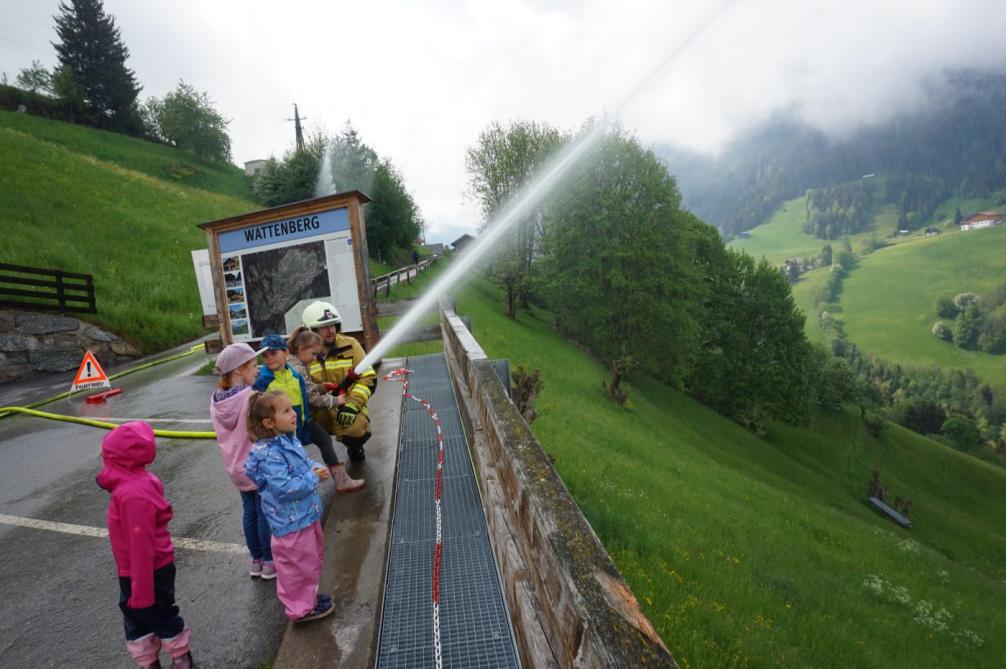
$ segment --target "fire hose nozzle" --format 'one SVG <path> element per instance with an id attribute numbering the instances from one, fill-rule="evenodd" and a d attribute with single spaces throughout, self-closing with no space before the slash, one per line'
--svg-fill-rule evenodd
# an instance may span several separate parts
<path id="1" fill-rule="evenodd" d="M 342 381 L 337 387 L 336 392 L 339 395 L 346 395 L 350 386 L 361 378 L 361 375 L 354 370 L 350 370 Z"/>

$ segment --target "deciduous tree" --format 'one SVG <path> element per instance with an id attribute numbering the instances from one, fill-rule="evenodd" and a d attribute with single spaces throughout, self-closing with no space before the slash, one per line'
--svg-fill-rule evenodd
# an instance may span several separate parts
<path id="1" fill-rule="evenodd" d="M 674 181 L 656 156 L 619 128 L 610 132 L 555 197 L 546 203 L 541 283 L 548 306 L 553 310 L 562 329 L 608 362 L 611 375 L 606 387 L 612 398 L 624 402 L 625 392 L 620 386 L 622 378 L 637 368 L 680 386 L 691 369 L 698 347 L 701 307 L 707 289 L 697 260 L 702 254 L 696 249 L 705 237 L 716 237 L 716 232 L 680 209 L 680 195 Z"/>
<path id="2" fill-rule="evenodd" d="M 481 133 L 476 144 L 468 149 L 465 159 L 471 193 L 480 204 L 485 220 L 484 226 L 488 226 L 499 211 L 524 185 L 531 181 L 537 172 L 568 139 L 567 135 L 548 125 L 530 121 L 516 121 L 509 124 L 493 123 Z M 505 289 L 508 316 L 515 317 L 515 304 L 528 308 L 532 277 L 532 268 L 540 232 L 541 217 L 539 210 L 530 213 L 508 233 L 490 263 L 490 276 Z"/>
<path id="3" fill-rule="evenodd" d="M 19 88 L 34 93 L 50 93 L 52 90 L 52 74 L 37 60 L 33 60 L 31 66 L 21 70 L 16 79 L 16 83 Z"/>
<path id="4" fill-rule="evenodd" d="M 198 90 L 181 80 L 175 90 L 167 94 L 162 101 L 153 96 L 147 100 L 143 110 L 149 134 L 179 148 L 190 150 L 200 157 L 220 162 L 229 161 L 231 157 L 230 139 L 227 130 L 228 121 L 217 111 L 207 93 Z"/>

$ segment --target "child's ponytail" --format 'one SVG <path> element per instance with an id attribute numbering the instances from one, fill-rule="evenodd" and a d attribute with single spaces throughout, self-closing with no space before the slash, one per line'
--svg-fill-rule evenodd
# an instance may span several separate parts
<path id="1" fill-rule="evenodd" d="M 292 355 L 296 355 L 300 349 L 317 344 L 320 345 L 322 342 L 320 335 L 304 325 L 300 325 L 293 331 L 288 340 L 288 349 Z"/>
<path id="2" fill-rule="evenodd" d="M 261 392 L 255 391 L 250 394 L 248 417 L 248 433 L 256 440 L 267 439 L 278 434 L 276 430 L 268 428 L 262 424 L 265 419 L 275 420 L 277 400 L 286 399 L 286 395 L 279 391 L 271 391 Z"/>

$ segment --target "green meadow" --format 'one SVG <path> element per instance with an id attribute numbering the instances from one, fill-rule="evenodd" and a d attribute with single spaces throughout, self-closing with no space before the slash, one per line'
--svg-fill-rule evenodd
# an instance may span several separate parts
<path id="1" fill-rule="evenodd" d="M 824 287 L 831 271 L 831 267 L 821 267 L 802 274 L 791 289 L 795 304 L 803 313 L 805 317 L 805 332 L 809 340 L 813 343 L 824 343 L 823 332 L 816 322 L 821 310 L 827 310 L 831 315 L 840 312 L 841 308 L 838 303 L 825 304 L 815 307 L 813 300 L 815 290 Z"/>
<path id="2" fill-rule="evenodd" d="M 965 292 L 982 293 L 1006 281 L 1006 226 L 989 229 L 947 233 L 936 237 L 915 239 L 908 243 L 880 250 L 859 260 L 859 264 L 845 280 L 840 299 L 843 312 L 837 315 L 843 322 L 848 339 L 864 350 L 896 363 L 919 365 L 934 365 L 945 368 L 972 369 L 984 380 L 1000 390 L 1006 389 L 1006 356 L 961 349 L 932 335 L 931 328 L 938 319 L 935 304 L 937 297 Z"/>
<path id="3" fill-rule="evenodd" d="M 934 305 L 937 297 L 965 292 L 983 292 L 1006 280 L 1006 228 L 960 232 L 951 224 L 956 207 L 967 214 L 992 208 L 1001 194 L 993 194 L 992 198 L 976 199 L 949 198 L 936 209 L 929 223 L 939 225 L 942 235 L 925 238 L 923 228 L 904 238 L 885 239 L 889 246 L 859 257 L 857 266 L 850 271 L 836 302 L 813 306 L 813 292 L 827 280 L 829 268 L 819 268 L 801 275 L 792 288 L 796 303 L 806 316 L 806 334 L 813 343 L 824 341 L 817 314 L 823 309 L 842 324 L 848 340 L 868 352 L 892 362 L 910 365 L 935 365 L 946 368 L 972 369 L 984 380 L 1000 389 L 1006 388 L 1006 357 L 961 349 L 930 334 L 937 317 Z M 815 256 L 825 242 L 803 233 L 805 197 L 786 201 L 766 223 L 753 229 L 749 239 L 734 239 L 729 246 L 780 265 L 786 258 Z M 872 230 L 848 237 L 855 253 L 860 254 L 863 242 L 873 236 L 884 239 L 897 222 L 897 209 L 889 203 L 877 206 Z M 841 240 L 830 240 L 834 250 L 840 248 Z"/>
<path id="4" fill-rule="evenodd" d="M 806 221 L 806 195 L 784 202 L 766 222 L 749 231 L 750 238 L 736 238 L 730 242 L 729 247 L 736 250 L 742 250 L 757 259 L 763 257 L 774 265 L 781 265 L 786 259 L 814 257 L 818 255 L 825 244 L 831 244 L 836 253 L 842 247 L 843 241 L 819 239 L 803 231 L 803 226 Z M 897 215 L 892 205 L 881 205 L 876 208 L 872 225 L 868 230 L 847 236 L 854 251 L 858 251 L 862 243 L 872 237 L 884 239 L 894 231 Z"/>
<path id="5" fill-rule="evenodd" d="M 250 199 L 244 175 L 236 167 L 205 164 L 186 152 L 119 135 L 15 113 L 0 112 L 0 162 L 5 194 L 0 199 L 0 226 L 8 232 L 0 254 L 0 262 L 94 274 L 98 314 L 86 318 L 127 338 L 143 352 L 154 352 L 202 335 L 200 302 L 190 252 L 206 246 L 205 235 L 196 224 L 258 208 Z M 184 173 L 182 178 L 172 178 L 172 170 Z"/>
<path id="6" fill-rule="evenodd" d="M 641 376 L 629 381 L 630 403 L 623 409 L 604 398 L 605 366 L 557 334 L 546 311 L 521 312 L 514 321 L 502 315 L 502 295 L 481 278 L 458 291 L 458 311 L 471 317 L 475 335 L 488 354 L 541 370 L 544 385 L 533 430 L 554 461 L 559 473 L 682 667 L 959 667 L 1002 666 L 1006 658 L 1006 524 L 1001 510 L 1006 500 L 1006 472 L 890 424 L 877 439 L 865 432 L 855 410 L 824 415 L 805 428 L 772 424 L 765 439 L 757 437 L 681 393 Z M 875 513 L 866 501 L 870 469 L 877 468 L 891 494 L 913 499 L 914 530 L 903 530 Z"/>

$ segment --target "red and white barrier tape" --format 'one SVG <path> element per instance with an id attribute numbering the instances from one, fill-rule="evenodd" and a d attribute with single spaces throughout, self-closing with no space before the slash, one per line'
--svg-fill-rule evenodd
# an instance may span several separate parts
<path id="1" fill-rule="evenodd" d="M 442 651 L 440 613 L 439 607 L 440 599 L 440 578 L 442 559 L 442 503 L 443 471 L 445 450 L 441 422 L 437 414 L 427 400 L 415 396 L 409 392 L 408 374 L 413 370 L 402 368 L 391 371 L 383 378 L 387 381 L 400 380 L 403 384 L 403 396 L 419 403 L 427 412 L 436 430 L 438 452 L 434 501 L 436 518 L 436 536 L 432 578 L 432 605 L 435 663 L 436 669 L 442 669 Z"/>

